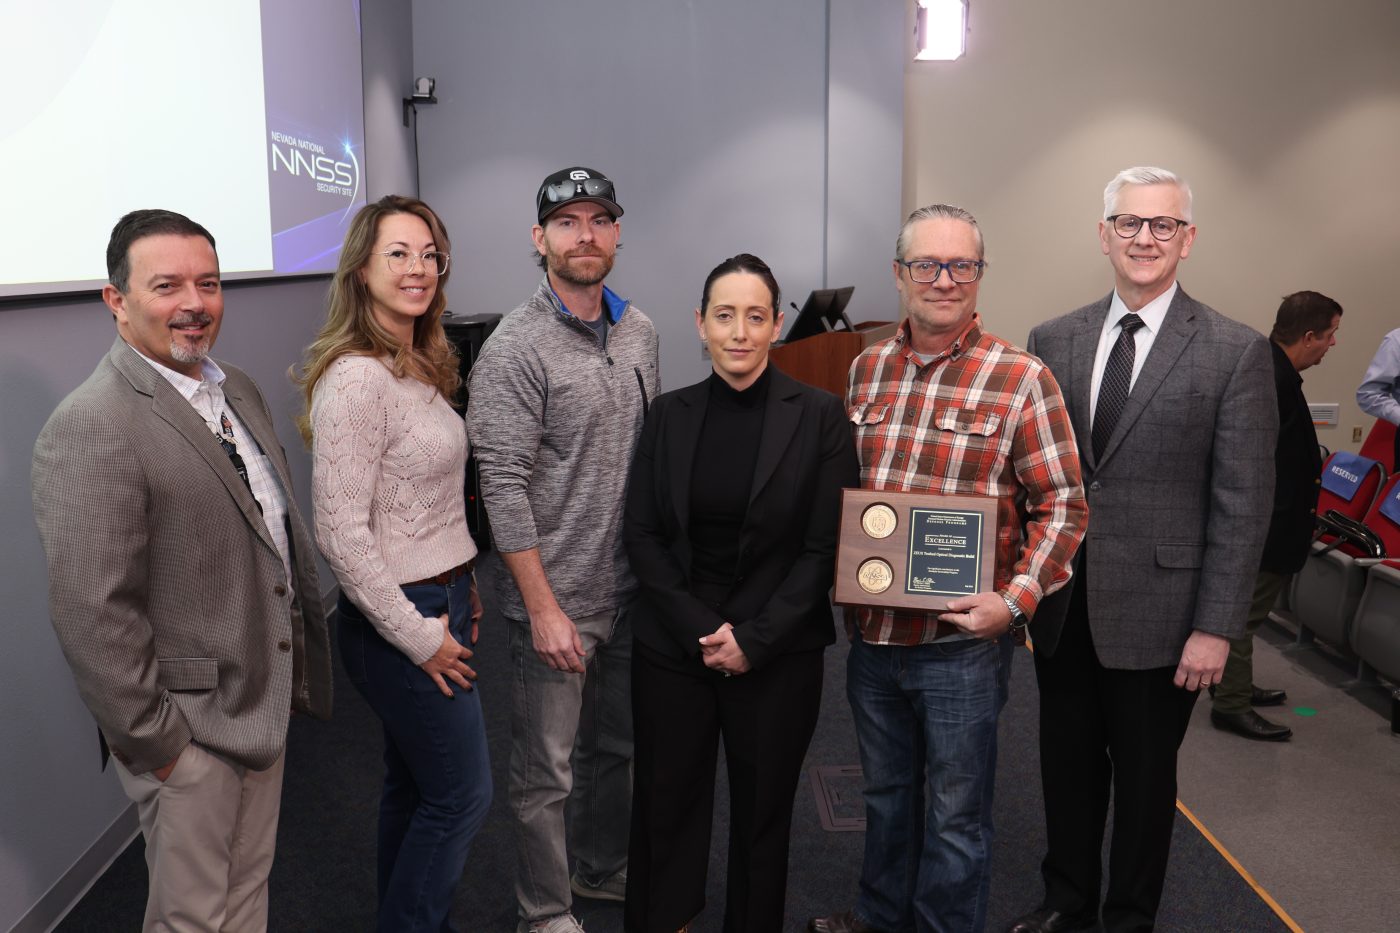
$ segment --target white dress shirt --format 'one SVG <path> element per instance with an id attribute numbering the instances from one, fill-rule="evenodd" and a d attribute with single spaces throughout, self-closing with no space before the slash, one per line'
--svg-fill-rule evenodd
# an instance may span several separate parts
<path id="1" fill-rule="evenodd" d="M 1134 385 L 1157 335 L 1162 328 L 1168 308 L 1178 289 L 1175 280 L 1166 291 L 1134 313 L 1145 323 L 1133 334 L 1135 345 L 1133 366 L 1129 387 L 1129 393 Z M 1115 290 L 1098 342 L 1092 374 L 1090 402 L 1091 429 L 1096 412 L 1101 383 L 1111 349 L 1121 332 L 1120 321 L 1130 311 Z"/>

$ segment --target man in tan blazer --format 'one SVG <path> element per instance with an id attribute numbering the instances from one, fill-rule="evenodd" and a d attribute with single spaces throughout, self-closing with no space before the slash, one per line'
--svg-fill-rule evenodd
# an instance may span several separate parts
<path id="1" fill-rule="evenodd" d="M 267 925 L 267 880 L 273 857 L 289 713 L 295 709 L 326 719 L 332 705 L 329 648 L 311 541 L 293 500 L 288 469 L 265 400 L 247 375 L 208 356 L 221 327 L 223 299 L 213 238 L 202 226 L 172 211 L 144 210 L 127 214 L 114 228 L 107 252 L 109 280 L 102 297 L 116 320 L 119 338 L 97 368 L 54 412 L 36 442 L 32 474 L 33 504 L 48 563 L 52 621 L 83 699 L 95 717 L 126 793 L 138 806 L 150 878 L 145 930 L 264 930 Z"/>

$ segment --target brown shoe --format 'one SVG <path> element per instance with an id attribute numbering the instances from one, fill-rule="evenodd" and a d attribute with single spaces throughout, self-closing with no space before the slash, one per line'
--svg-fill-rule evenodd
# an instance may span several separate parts
<path id="1" fill-rule="evenodd" d="M 879 933 L 877 929 L 868 925 L 856 917 L 853 910 L 847 910 L 827 917 L 819 918 L 812 918 L 809 922 L 807 928 L 810 933 Z"/>

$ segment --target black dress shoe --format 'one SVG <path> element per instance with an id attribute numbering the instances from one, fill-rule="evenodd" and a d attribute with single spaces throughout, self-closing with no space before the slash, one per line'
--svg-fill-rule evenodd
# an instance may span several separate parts
<path id="1" fill-rule="evenodd" d="M 1293 733 L 1289 727 L 1269 721 L 1252 710 L 1236 714 L 1227 714 L 1211 710 L 1211 721 L 1215 727 L 1250 739 L 1266 741 L 1286 741 Z"/>
<path id="2" fill-rule="evenodd" d="M 1254 707 L 1283 705 L 1287 699 L 1286 691 L 1279 689 L 1262 689 L 1252 685 L 1250 703 Z M 1213 683 L 1208 688 L 1209 693 L 1212 698 L 1216 696 L 1217 688 Z"/>
<path id="3" fill-rule="evenodd" d="M 1065 933 L 1069 931 L 1088 930 L 1095 926 L 1095 920 L 1076 915 L 1071 915 L 1047 908 L 1041 908 L 1017 919 L 1006 929 L 1006 933 Z"/>
<path id="4" fill-rule="evenodd" d="M 811 933 L 880 933 L 874 927 L 870 927 L 855 916 L 853 910 L 847 910 L 827 917 L 817 918 L 812 918 L 807 925 L 807 930 Z"/>

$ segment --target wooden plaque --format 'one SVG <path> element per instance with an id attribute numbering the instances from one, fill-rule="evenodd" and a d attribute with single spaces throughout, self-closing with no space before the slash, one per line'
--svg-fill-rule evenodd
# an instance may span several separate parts
<path id="1" fill-rule="evenodd" d="M 835 603 L 846 605 L 926 611 L 943 610 L 950 599 L 994 589 L 997 501 L 994 497 L 941 495 L 929 493 L 858 489 L 844 489 L 836 566 Z"/>

